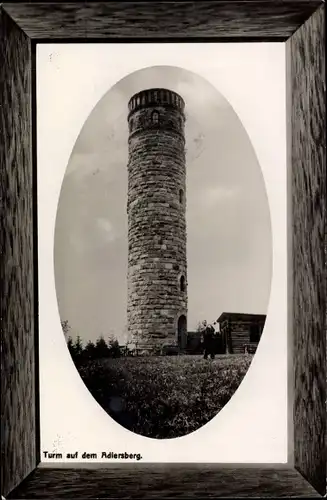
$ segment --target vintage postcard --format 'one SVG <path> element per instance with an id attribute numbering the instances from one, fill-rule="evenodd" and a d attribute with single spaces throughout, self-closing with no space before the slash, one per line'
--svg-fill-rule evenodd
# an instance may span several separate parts
<path id="1" fill-rule="evenodd" d="M 326 204 L 324 3 L 319 0 L 273 2 L 269 0 L 220 1 L 44 2 L 6 2 L 0 5 L 0 101 L 2 274 L 1 319 L 1 486 L 2 499 L 45 498 L 117 498 L 318 497 L 326 494 Z"/>
<path id="2" fill-rule="evenodd" d="M 37 49 L 38 212 L 40 308 L 40 364 L 41 462 L 120 462 L 142 460 L 148 462 L 286 463 L 287 457 L 287 306 L 285 46 L 277 44 L 196 44 L 42 45 Z"/>

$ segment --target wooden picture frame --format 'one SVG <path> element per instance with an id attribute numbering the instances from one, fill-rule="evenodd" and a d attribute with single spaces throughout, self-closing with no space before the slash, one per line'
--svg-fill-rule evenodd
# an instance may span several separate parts
<path id="1" fill-rule="evenodd" d="M 1 222 L 2 248 L 1 345 L 1 473 L 2 495 L 9 498 L 126 498 L 250 496 L 325 496 L 326 490 L 326 203 L 324 3 L 319 0 L 251 0 L 98 2 L 84 1 L 7 3 L 0 5 L 1 27 L 0 73 L 1 77 L 1 122 L 0 132 L 2 207 Z M 280 41 L 286 44 L 287 59 L 289 184 L 288 191 L 289 252 L 288 256 L 289 320 L 290 447 L 288 465 L 223 466 L 212 464 L 154 464 L 118 465 L 89 470 L 40 468 L 38 381 L 38 284 L 36 166 L 36 44 L 47 42 L 126 42 L 181 41 L 218 42 Z M 137 478 L 128 471 L 138 469 Z"/>

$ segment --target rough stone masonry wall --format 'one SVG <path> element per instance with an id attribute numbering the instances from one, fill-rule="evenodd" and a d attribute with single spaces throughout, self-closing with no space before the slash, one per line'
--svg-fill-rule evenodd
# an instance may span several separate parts
<path id="1" fill-rule="evenodd" d="M 187 272 L 186 249 L 186 196 L 185 148 L 184 139 L 184 118 L 182 112 L 176 108 L 161 105 L 154 107 L 144 107 L 133 112 L 129 118 L 130 131 L 129 144 L 128 183 L 128 300 L 128 331 L 133 340 L 138 342 L 139 348 L 177 342 L 177 322 L 181 314 L 187 315 Z M 159 123 L 151 121 L 153 110 L 158 112 Z M 180 280 L 183 275 L 185 280 L 185 290 L 181 291 Z"/>

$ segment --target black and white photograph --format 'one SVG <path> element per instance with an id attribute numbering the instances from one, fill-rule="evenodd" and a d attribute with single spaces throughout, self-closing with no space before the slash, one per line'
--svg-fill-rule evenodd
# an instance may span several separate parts
<path id="1" fill-rule="evenodd" d="M 242 124 L 231 106 L 215 88 L 198 75 L 182 69 L 166 66 L 154 66 L 128 75 L 107 92 L 90 114 L 74 146 L 62 185 L 56 222 L 54 261 L 59 314 L 70 353 L 84 383 L 99 404 L 119 423 L 131 431 L 152 438 L 175 438 L 195 431 L 212 419 L 232 397 L 249 367 L 264 328 L 271 284 L 272 246 L 269 207 L 262 172 L 251 143 Z"/>
<path id="2" fill-rule="evenodd" d="M 284 383 L 287 367 L 286 321 L 287 317 L 286 262 L 285 51 L 281 44 L 224 45 L 130 44 L 50 45 L 38 47 L 37 116 L 38 138 L 38 179 L 40 370 L 41 462 L 70 463 L 82 458 L 92 463 L 112 461 L 106 450 L 120 451 L 116 459 L 125 462 L 124 453 L 148 463 L 208 461 L 219 462 L 287 461 L 287 391 Z"/>

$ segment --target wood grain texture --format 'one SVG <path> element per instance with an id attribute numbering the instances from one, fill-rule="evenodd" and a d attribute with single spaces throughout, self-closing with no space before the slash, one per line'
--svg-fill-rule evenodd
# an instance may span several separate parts
<path id="1" fill-rule="evenodd" d="M 34 332 L 33 275 L 32 194 L 31 119 L 31 42 L 5 13 L 0 10 L 1 34 L 1 47 L 0 51 L 1 69 L 0 147 L 1 189 L 1 295 L 0 299 L 1 315 L 1 480 L 2 494 L 6 494 L 29 474 L 36 467 L 35 422 Z"/>
<path id="2" fill-rule="evenodd" d="M 294 416 L 295 464 L 301 472 L 322 494 L 325 490 L 326 459 L 325 442 L 326 429 L 325 412 L 326 390 L 326 297 L 324 235 L 326 212 L 325 135 L 324 27 L 322 8 L 301 27 L 322 2 L 314 0 L 244 0 L 184 2 L 150 2 L 115 2 L 5 3 L 4 8 L 13 18 L 14 22 L 0 8 L 1 18 L 1 126 L 0 130 L 1 192 L 1 279 L 4 290 L 0 303 L 2 324 L 1 353 L 2 428 L 1 461 L 2 494 L 6 495 L 36 466 L 35 385 L 34 359 L 35 353 L 33 310 L 32 166 L 31 155 L 31 49 L 29 40 L 19 27 L 31 37 L 47 41 L 60 39 L 111 38 L 119 41 L 138 38 L 145 41 L 193 38 L 204 40 L 226 41 L 234 38 L 243 42 L 250 40 L 284 40 L 301 26 L 288 43 L 292 54 L 291 85 L 293 95 L 292 102 L 293 223 L 294 311 L 295 389 Z M 138 498 L 140 494 L 146 498 L 221 496 L 318 496 L 307 482 L 295 471 L 244 469 L 197 471 L 177 468 L 177 472 L 142 473 L 140 482 L 140 472 L 104 475 L 98 472 L 36 470 L 10 497 L 15 498 L 77 497 L 92 498 L 95 490 L 108 498 Z"/>
<path id="3" fill-rule="evenodd" d="M 321 4 L 321 0 L 220 0 L 183 1 L 169 2 L 165 1 L 103 2 L 82 1 L 78 2 L 56 2 L 4 3 L 4 8 L 21 28 L 30 38 L 45 39 L 114 38 L 122 39 L 126 38 L 161 39 L 193 37 L 207 39 L 213 38 L 217 40 L 236 39 L 243 41 L 247 39 L 286 40 L 314 11 Z"/>
<path id="4" fill-rule="evenodd" d="M 293 239 L 292 247 L 293 289 L 294 376 L 295 382 L 294 407 L 294 455 L 295 465 L 320 493 L 325 493 L 326 481 L 326 295 L 326 272 L 325 241 L 326 219 L 326 163 L 325 120 L 325 42 L 324 10 L 322 6 L 293 36 L 288 42 L 291 56 L 290 82 L 292 93 L 291 111 L 292 129 L 292 204 Z"/>
<path id="5" fill-rule="evenodd" d="M 137 464 L 110 465 L 99 468 L 82 466 L 81 468 L 38 468 L 14 491 L 9 495 L 7 499 L 46 499 L 50 498 L 57 499 L 71 498 L 78 499 L 101 498 L 112 499 L 140 499 L 169 498 L 193 499 L 222 497 L 227 498 L 258 498 L 281 497 L 312 498 L 320 496 L 295 469 L 277 468 L 263 468 L 259 466 L 244 468 L 222 467 L 217 464 Z"/>

